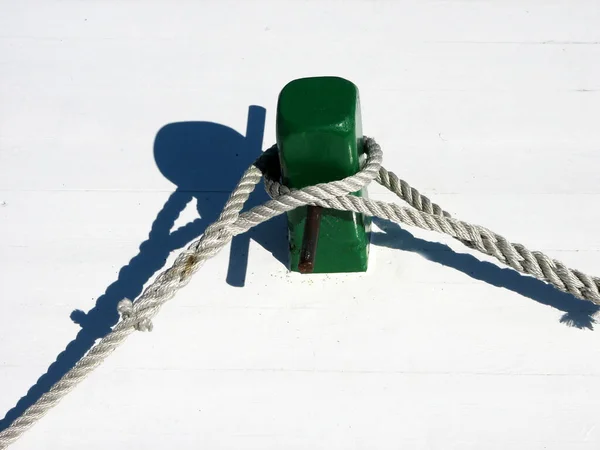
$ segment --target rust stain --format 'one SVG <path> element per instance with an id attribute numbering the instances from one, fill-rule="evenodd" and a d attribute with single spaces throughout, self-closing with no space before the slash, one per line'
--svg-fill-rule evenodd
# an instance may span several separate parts
<path id="1" fill-rule="evenodd" d="M 190 255 L 187 259 L 184 267 L 180 277 L 180 281 L 182 281 L 188 277 L 191 273 L 193 269 L 193 268 L 198 261 L 198 257 L 194 255 Z"/>

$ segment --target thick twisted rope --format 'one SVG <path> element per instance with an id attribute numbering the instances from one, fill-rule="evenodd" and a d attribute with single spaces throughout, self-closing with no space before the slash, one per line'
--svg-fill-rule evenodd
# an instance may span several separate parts
<path id="1" fill-rule="evenodd" d="M 203 263 L 214 256 L 237 235 L 271 218 L 301 206 L 312 205 L 345 211 L 351 211 L 449 235 L 519 271 L 551 284 L 560 290 L 600 305 L 600 279 L 567 267 L 562 263 L 536 251 L 531 251 L 519 244 L 515 244 L 488 229 L 451 218 L 449 214 L 398 177 L 381 166 L 383 152 L 373 139 L 365 138 L 367 161 L 360 172 L 345 179 L 295 190 L 290 190 L 268 175 L 278 163 L 276 146 L 269 149 L 244 174 L 225 205 L 219 218 L 207 228 L 204 234 L 177 257 L 173 265 L 159 275 L 135 302 L 124 298 L 117 307 L 122 318 L 108 334 L 97 343 L 79 362 L 7 428 L 0 433 L 0 449 L 4 449 L 17 439 L 90 373 L 135 330 L 148 331 L 152 330 L 152 320 L 162 305 L 172 298 L 179 289 L 186 285 Z M 396 204 L 365 199 L 350 194 L 363 188 L 374 179 L 410 205 L 404 208 Z M 265 171 L 265 188 L 273 199 L 242 214 L 242 208 L 262 176 Z"/>

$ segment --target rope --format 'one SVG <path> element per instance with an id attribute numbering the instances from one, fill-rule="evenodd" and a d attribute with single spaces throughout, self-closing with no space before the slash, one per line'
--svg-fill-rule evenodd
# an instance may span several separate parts
<path id="1" fill-rule="evenodd" d="M 359 173 L 341 180 L 294 190 L 289 189 L 278 182 L 278 156 L 276 146 L 270 148 L 244 173 L 225 205 L 218 219 L 206 229 L 204 234 L 177 257 L 172 267 L 161 273 L 135 302 L 124 298 L 117 307 L 122 319 L 68 372 L 7 428 L 0 433 L 0 449 L 4 449 L 16 440 L 97 367 L 134 331 L 152 331 L 152 321 L 162 305 L 172 298 L 178 290 L 185 286 L 203 263 L 213 257 L 234 237 L 267 220 L 301 206 L 315 205 L 327 208 L 354 212 L 449 235 L 522 273 L 532 276 L 576 297 L 600 305 L 600 279 L 570 268 L 538 251 L 530 251 L 520 244 L 515 244 L 486 228 L 454 219 L 445 211 L 395 175 L 382 167 L 382 150 L 372 138 L 365 138 L 367 161 Z M 350 194 L 361 189 L 374 180 L 390 190 L 410 206 L 402 207 L 396 204 L 366 199 Z M 242 208 L 265 173 L 265 187 L 272 199 L 243 213 Z"/>

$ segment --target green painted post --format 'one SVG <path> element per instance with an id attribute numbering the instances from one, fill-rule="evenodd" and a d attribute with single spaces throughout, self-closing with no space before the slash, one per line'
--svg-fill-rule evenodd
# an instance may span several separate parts
<path id="1" fill-rule="evenodd" d="M 294 80 L 285 86 L 279 96 L 277 110 L 277 143 L 279 148 L 283 182 L 289 188 L 301 188 L 311 185 L 338 180 L 359 172 L 364 151 L 361 123 L 359 96 L 357 87 L 349 81 L 338 77 L 315 77 Z M 370 219 L 360 214 L 310 207 L 302 207 L 288 213 L 288 227 L 290 251 L 290 270 L 295 271 L 320 273 L 367 271 L 370 233 Z M 305 256 L 311 253 L 311 244 L 314 251 L 308 264 Z M 307 212 L 310 225 L 305 239 Z M 360 196 L 366 192 L 353 193 Z M 305 257 L 300 256 L 304 249 Z"/>

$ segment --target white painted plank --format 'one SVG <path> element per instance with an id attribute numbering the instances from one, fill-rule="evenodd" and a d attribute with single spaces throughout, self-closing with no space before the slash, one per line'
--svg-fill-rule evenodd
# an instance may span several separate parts
<path id="1" fill-rule="evenodd" d="M 599 274 L 600 137 L 596 119 L 600 114 L 600 9 L 596 1 L 426 1 L 251 1 L 45 2 L 0 2 L 0 382 L 0 416 L 14 417 L 14 405 L 36 383 L 31 399 L 90 346 L 96 333 L 114 321 L 116 301 L 135 294 L 155 276 L 157 269 L 216 216 L 236 178 L 258 151 L 274 142 L 274 114 L 278 91 L 291 78 L 334 73 L 352 79 L 360 88 L 365 132 L 383 144 L 385 164 L 458 217 L 481 224 L 590 273 Z M 155 321 L 155 332 L 135 335 L 13 448 L 237 448 L 596 449 L 600 443 L 596 415 L 600 403 L 598 338 L 592 321 L 595 308 L 477 256 L 457 243 L 432 234 L 379 223 L 374 233 L 370 267 L 366 274 L 303 277 L 288 273 L 281 260 L 285 252 L 285 223 L 281 220 L 261 226 L 210 261 Z M 393 201 L 392 196 L 375 187 L 372 197 Z M 167 161 L 177 151 L 177 168 Z M 181 142 L 182 121 L 189 140 Z"/>

